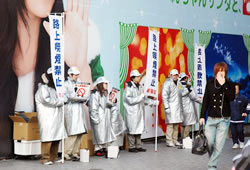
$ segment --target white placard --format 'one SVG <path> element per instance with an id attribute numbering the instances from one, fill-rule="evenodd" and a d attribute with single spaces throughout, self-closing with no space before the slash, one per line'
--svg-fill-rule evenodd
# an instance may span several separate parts
<path id="1" fill-rule="evenodd" d="M 74 91 L 76 95 L 76 99 L 78 98 L 80 100 L 85 99 L 86 101 L 89 97 L 90 93 L 90 83 L 78 82 L 74 85 L 74 87 L 73 91 Z"/>
<path id="2" fill-rule="evenodd" d="M 64 40 L 63 31 L 64 15 L 62 14 L 58 15 L 54 14 L 50 14 L 49 16 L 50 26 L 50 37 L 51 57 L 51 63 L 53 79 L 55 84 L 56 90 L 59 98 L 63 100 L 64 98 L 64 88 L 63 90 L 64 82 Z"/>
<path id="3" fill-rule="evenodd" d="M 147 60 L 147 64 L 146 77 L 144 87 L 145 85 L 145 95 L 150 96 L 157 98 L 158 96 L 158 76 L 159 72 L 158 68 L 159 54 L 159 32 L 149 30 L 148 41 L 148 49 Z"/>

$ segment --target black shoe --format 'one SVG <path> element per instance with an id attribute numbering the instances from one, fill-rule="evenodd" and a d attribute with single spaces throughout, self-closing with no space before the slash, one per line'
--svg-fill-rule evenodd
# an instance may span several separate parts
<path id="1" fill-rule="evenodd" d="M 101 157 L 105 155 L 104 151 L 102 149 L 100 150 L 99 150 L 95 152 L 95 156 Z"/>
<path id="2" fill-rule="evenodd" d="M 80 158 L 76 157 L 72 157 L 72 161 L 80 161 Z"/>
<path id="3" fill-rule="evenodd" d="M 135 149 L 139 152 L 146 152 L 146 149 L 142 148 L 137 148 Z"/>
<path id="4" fill-rule="evenodd" d="M 134 152 L 135 153 L 139 151 L 135 148 L 132 148 L 127 151 L 132 152 Z"/>
<path id="5" fill-rule="evenodd" d="M 182 145 L 180 145 L 176 147 L 178 148 L 176 149 L 184 149 L 186 148 Z"/>

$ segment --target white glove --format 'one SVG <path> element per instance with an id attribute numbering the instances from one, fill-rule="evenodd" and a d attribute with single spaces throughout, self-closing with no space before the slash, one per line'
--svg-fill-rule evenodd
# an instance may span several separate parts
<path id="1" fill-rule="evenodd" d="M 154 100 L 153 103 L 153 105 L 156 105 L 154 106 L 159 105 L 159 101 L 158 100 Z"/>
<path id="2" fill-rule="evenodd" d="M 147 98 L 146 97 L 144 93 L 141 94 L 142 98 L 143 99 Z"/>
<path id="3" fill-rule="evenodd" d="M 168 108 L 167 107 L 164 111 L 166 112 L 164 113 L 170 113 L 170 109 Z"/>

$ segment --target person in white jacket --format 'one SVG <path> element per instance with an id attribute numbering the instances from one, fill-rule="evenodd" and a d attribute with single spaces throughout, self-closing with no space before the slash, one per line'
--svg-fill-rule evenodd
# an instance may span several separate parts
<path id="1" fill-rule="evenodd" d="M 182 97 L 183 115 L 182 133 L 182 139 L 183 139 L 189 136 L 189 133 L 191 129 L 192 125 L 198 123 L 198 115 L 196 111 L 195 102 L 200 104 L 202 103 L 202 99 L 196 95 L 195 91 L 194 90 L 188 82 L 188 76 L 183 72 L 179 74 L 179 79 L 181 83 L 182 89 Z"/>
<path id="2" fill-rule="evenodd" d="M 65 107 L 65 125 L 68 137 L 65 141 L 64 152 L 64 156 L 66 160 L 80 161 L 80 158 L 78 154 L 78 153 L 81 140 L 83 133 L 87 133 L 88 127 L 87 129 L 84 104 L 84 102 L 85 104 L 87 99 L 83 98 L 77 97 L 77 94 L 75 90 L 75 86 L 77 83 L 81 83 L 80 79 L 79 78 L 80 72 L 78 68 L 76 67 L 71 67 L 68 71 L 69 76 L 67 81 L 65 81 L 64 86 L 64 93 L 65 101 L 67 101 Z"/>
<path id="3" fill-rule="evenodd" d="M 93 142 L 95 146 L 94 150 L 96 156 L 106 156 L 107 152 L 107 148 L 110 143 L 116 140 L 116 135 L 112 127 L 111 116 L 112 118 L 112 113 L 118 112 L 117 111 L 116 103 L 112 103 L 108 102 L 108 80 L 104 77 L 100 77 L 94 82 L 95 89 L 91 91 L 89 103 L 90 121 L 92 132 Z"/>
<path id="4" fill-rule="evenodd" d="M 162 87 L 162 99 L 164 106 L 165 117 L 165 121 L 167 124 L 166 141 L 166 145 L 169 147 L 180 146 L 181 144 L 177 141 L 178 135 L 178 130 L 179 124 L 183 122 L 182 107 L 182 97 L 181 90 L 182 86 L 178 80 L 178 70 L 174 69 L 170 71 L 170 78 L 167 78 Z"/>
<path id="5" fill-rule="evenodd" d="M 139 82 L 140 82 L 140 77 L 141 75 L 138 70 L 135 70 L 131 71 L 130 76 L 131 81 L 127 82 L 126 87 L 124 91 L 123 98 L 124 104 L 125 118 L 125 122 L 127 127 L 128 133 L 129 152 L 146 152 L 146 149 L 142 148 L 141 136 L 145 129 L 145 104 L 152 105 L 158 105 L 158 101 L 156 100 L 149 99 L 149 98 L 145 96 L 144 91 L 142 87 Z"/>
<path id="6" fill-rule="evenodd" d="M 37 108 L 38 120 L 40 130 L 41 150 L 41 163 L 45 165 L 50 165 L 58 159 L 58 150 L 59 142 L 63 139 L 64 127 L 62 124 L 63 120 L 62 108 L 63 104 L 63 100 L 59 100 L 56 91 L 52 76 L 52 69 L 50 68 L 47 72 L 42 75 L 42 77 L 43 83 L 40 83 L 37 91 L 35 95 L 35 100 Z"/>

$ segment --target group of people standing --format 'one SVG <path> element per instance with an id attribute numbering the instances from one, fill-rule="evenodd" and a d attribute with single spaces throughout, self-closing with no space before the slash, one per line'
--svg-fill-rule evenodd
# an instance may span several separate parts
<path id="1" fill-rule="evenodd" d="M 37 106 L 38 117 L 40 128 L 42 147 L 42 157 L 41 162 L 47 165 L 57 161 L 57 156 L 59 141 L 62 140 L 63 133 L 65 133 L 65 160 L 79 160 L 78 152 L 81 139 L 83 134 L 88 133 L 88 129 L 86 123 L 86 109 L 84 105 L 88 105 L 89 109 L 89 115 L 93 141 L 95 145 L 95 156 L 102 156 L 107 154 L 107 147 L 115 141 L 117 137 L 127 130 L 128 136 L 129 152 L 147 152 L 142 146 L 141 136 L 145 128 L 145 105 L 154 106 L 158 105 L 159 101 L 154 98 L 145 95 L 143 87 L 139 84 L 141 75 L 137 69 L 130 72 L 130 81 L 126 83 L 126 87 L 124 91 L 123 98 L 125 117 L 125 123 L 121 116 L 117 104 L 117 99 L 110 101 L 109 98 L 108 86 L 109 82 L 105 77 L 99 77 L 93 84 L 94 87 L 90 94 L 89 100 L 81 100 L 77 98 L 74 89 L 75 83 L 80 82 L 79 77 L 80 71 L 75 67 L 71 67 L 68 71 L 69 78 L 65 83 L 64 101 L 58 99 L 53 81 L 51 68 L 42 75 L 43 82 L 39 86 L 35 98 Z M 208 111 L 208 117 L 205 128 L 205 133 L 208 140 L 209 152 L 209 158 L 208 169 L 216 169 L 219 156 L 222 151 L 225 141 L 230 121 L 231 110 L 230 109 L 230 102 L 235 99 L 235 86 L 227 77 L 227 65 L 223 62 L 214 64 L 214 78 L 208 80 L 203 98 L 203 100 L 195 94 L 194 90 L 188 80 L 188 76 L 184 73 L 180 73 L 175 69 L 171 70 L 170 75 L 163 84 L 161 93 L 167 127 L 166 138 L 166 146 L 171 147 L 178 146 L 182 148 L 182 141 L 178 141 L 178 129 L 180 124 L 182 124 L 181 137 L 183 139 L 188 136 L 192 126 L 198 122 L 198 115 L 195 108 L 195 102 L 202 105 L 200 120 L 200 125 L 205 125 L 206 112 Z M 65 127 L 61 126 L 62 118 L 62 107 L 65 106 Z"/>
<path id="2" fill-rule="evenodd" d="M 71 67 L 68 71 L 69 78 L 64 82 L 64 99 L 62 100 L 58 99 L 52 76 L 52 70 L 50 67 L 47 72 L 42 75 L 43 82 L 39 84 L 39 87 L 35 95 L 35 99 L 37 107 L 38 118 L 40 130 L 41 142 L 41 153 L 42 151 L 41 164 L 50 165 L 56 162 L 60 162 L 57 157 L 58 153 L 59 140 L 65 140 L 64 155 L 65 160 L 80 161 L 79 152 L 79 147 L 83 134 L 88 133 L 87 121 L 86 115 L 87 109 L 84 105 L 89 105 L 90 121 L 93 137 L 93 142 L 95 145 L 95 154 L 98 156 L 102 156 L 108 153 L 106 149 L 111 142 L 115 141 L 117 136 L 121 135 L 126 129 L 124 122 L 116 106 L 117 99 L 115 99 L 113 103 L 108 100 L 108 81 L 103 77 L 99 77 L 94 84 L 94 88 L 91 92 L 89 99 L 78 97 L 75 90 L 75 83 L 81 83 L 79 78 L 80 70 L 76 67 Z M 63 105 L 65 114 L 64 121 L 63 120 Z M 61 126 L 63 121 L 66 126 Z"/>
<path id="3" fill-rule="evenodd" d="M 165 117 L 165 121 L 167 125 L 166 138 L 166 145 L 170 147 L 179 146 L 181 147 L 182 145 L 178 140 L 178 129 L 181 122 L 182 124 L 182 129 L 181 136 L 182 134 L 182 139 L 188 136 L 191 129 L 192 125 L 198 122 L 198 118 L 195 107 L 195 102 L 202 103 L 202 99 L 198 97 L 195 93 L 188 80 L 188 76 L 184 73 L 179 74 L 177 69 L 173 69 L 170 73 L 170 77 L 165 81 L 162 87 L 162 99 L 164 107 Z"/>

